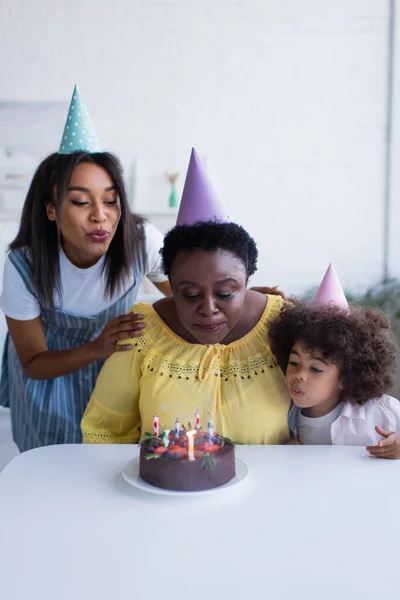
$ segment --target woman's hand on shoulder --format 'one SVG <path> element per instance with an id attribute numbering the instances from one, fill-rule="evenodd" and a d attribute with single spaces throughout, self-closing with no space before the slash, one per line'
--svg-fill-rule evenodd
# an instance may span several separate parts
<path id="1" fill-rule="evenodd" d="M 397 432 L 393 432 L 386 430 L 384 430 L 378 426 L 375 427 L 376 432 L 384 438 L 375 446 L 367 446 L 366 449 L 369 454 L 374 457 L 380 458 L 393 459 L 400 459 L 400 436 Z"/>
<path id="2" fill-rule="evenodd" d="M 131 350 L 133 346 L 130 344 L 119 344 L 118 342 L 136 337 L 142 334 L 143 329 L 146 325 L 143 321 L 144 315 L 131 312 L 120 316 L 112 320 L 107 323 L 99 337 L 91 343 L 91 354 L 97 359 L 107 358 L 115 352 L 121 352 Z"/>
<path id="3" fill-rule="evenodd" d="M 253 291 L 255 291 L 261 293 L 265 295 L 277 295 L 281 297 L 285 300 L 287 300 L 288 299 L 284 293 L 278 289 L 279 287 L 280 286 L 276 286 L 272 287 L 255 287 L 249 288 Z"/>
<path id="4" fill-rule="evenodd" d="M 35 380 L 51 379 L 65 375 L 84 367 L 96 360 L 106 358 L 115 352 L 119 352 L 132 349 L 132 345 L 117 344 L 120 341 L 140 336 L 145 325 L 143 321 L 144 315 L 136 314 L 131 312 L 114 319 L 107 323 L 99 337 L 95 340 L 68 350 L 49 350 L 47 344 L 42 320 L 40 316 L 32 320 L 20 321 L 6 317 L 9 332 L 14 344 L 23 370 L 26 376 Z"/>
<path id="5" fill-rule="evenodd" d="M 291 304 L 295 304 L 299 301 L 295 299 L 287 296 L 286 297 L 285 293 L 280 290 L 279 291 L 279 286 L 275 286 L 271 288 L 269 287 L 253 287 L 249 289 L 265 295 L 271 295 L 280 296 L 282 299 Z"/>

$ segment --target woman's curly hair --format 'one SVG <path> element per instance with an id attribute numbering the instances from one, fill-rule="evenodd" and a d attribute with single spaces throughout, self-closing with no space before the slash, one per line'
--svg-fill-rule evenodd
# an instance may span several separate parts
<path id="1" fill-rule="evenodd" d="M 372 398 L 379 397 L 393 387 L 395 379 L 397 348 L 391 337 L 389 318 L 380 310 L 352 306 L 348 313 L 337 307 L 328 307 L 314 308 L 301 303 L 285 307 L 277 318 L 272 322 L 269 333 L 271 349 L 283 371 L 286 372 L 290 352 L 295 342 L 301 342 L 309 350 L 319 348 L 325 356 L 339 364 L 344 399 L 353 403 L 363 404 Z"/>
<path id="2" fill-rule="evenodd" d="M 256 272 L 258 251 L 254 240 L 242 226 L 232 222 L 207 221 L 209 222 L 199 222 L 192 225 L 177 225 L 166 234 L 163 247 L 160 251 L 164 272 L 170 280 L 172 265 L 178 253 L 182 252 L 201 251 L 210 252 L 218 250 L 228 251 L 234 254 L 243 263 L 248 278 Z"/>

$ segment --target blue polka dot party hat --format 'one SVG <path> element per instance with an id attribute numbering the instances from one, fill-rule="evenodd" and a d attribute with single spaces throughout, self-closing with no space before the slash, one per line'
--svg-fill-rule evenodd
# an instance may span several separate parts
<path id="1" fill-rule="evenodd" d="M 85 104 L 84 105 L 83 99 L 78 86 L 75 86 L 73 93 L 60 146 L 59 151 L 60 154 L 70 154 L 77 151 L 83 151 L 91 153 L 101 152 L 103 151 L 101 147 Z"/>

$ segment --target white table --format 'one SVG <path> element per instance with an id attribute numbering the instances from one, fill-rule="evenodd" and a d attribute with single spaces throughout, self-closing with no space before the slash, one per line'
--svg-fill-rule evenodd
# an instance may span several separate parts
<path id="1" fill-rule="evenodd" d="M 386 461 L 369 458 L 363 448 L 290 446 L 282 447 L 238 446 L 237 455 L 249 466 L 250 474 L 246 481 L 223 492 L 188 498 L 155 495 L 135 489 L 123 481 L 120 473 L 125 464 L 138 450 L 132 446 L 77 446 L 44 447 L 16 457 L 0 475 L 0 599 L 5 600 L 118 600 L 123 599 L 198 600 L 259 598 L 263 600 L 359 600 L 396 599 L 400 592 L 400 461 Z"/>

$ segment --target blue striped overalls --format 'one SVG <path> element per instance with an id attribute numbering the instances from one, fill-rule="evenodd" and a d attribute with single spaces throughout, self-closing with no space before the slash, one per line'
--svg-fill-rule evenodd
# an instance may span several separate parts
<path id="1" fill-rule="evenodd" d="M 11 337 L 7 334 L 4 348 L 0 386 L 0 405 L 10 408 L 14 441 L 21 452 L 46 445 L 81 442 L 80 422 L 104 360 L 99 360 L 83 368 L 63 376 L 47 380 L 33 380 L 24 375 Z M 58 309 L 41 308 L 41 313 L 48 350 L 68 350 L 84 344 L 97 338 L 108 321 L 127 312 L 135 302 L 139 285 L 143 277 L 143 261 L 139 261 L 134 270 L 135 278 L 133 286 L 114 304 L 97 315 L 87 317 L 74 315 Z M 32 272 L 23 248 L 10 252 L 9 257 L 21 276 L 28 290 L 36 297 Z"/>

